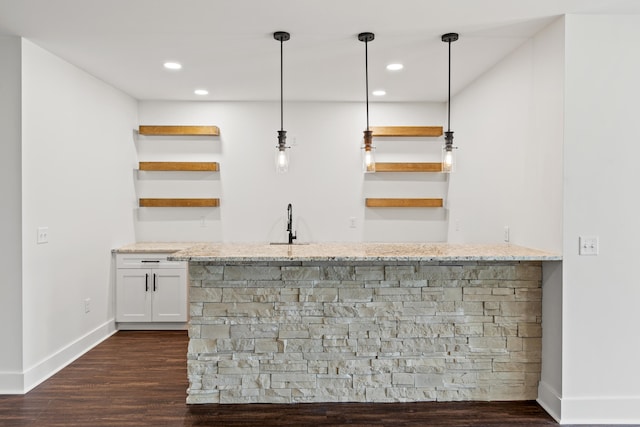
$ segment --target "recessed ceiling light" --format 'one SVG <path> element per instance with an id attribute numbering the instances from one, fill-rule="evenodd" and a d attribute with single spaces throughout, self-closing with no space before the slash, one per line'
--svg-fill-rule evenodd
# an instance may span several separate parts
<path id="1" fill-rule="evenodd" d="M 205 95 L 209 94 L 208 90 L 204 89 L 196 89 L 195 91 L 194 89 L 194 94 L 202 96 Z"/>
<path id="2" fill-rule="evenodd" d="M 166 69 L 174 70 L 178 70 L 182 68 L 182 66 L 180 63 L 174 62 L 166 62 L 163 64 Z"/>
<path id="3" fill-rule="evenodd" d="M 391 63 L 386 66 L 387 70 L 394 71 L 402 70 L 404 68 L 403 64 L 397 63 Z"/>
<path id="4" fill-rule="evenodd" d="M 384 90 L 375 90 L 371 93 L 375 96 L 382 96 L 386 95 L 386 91 Z"/>

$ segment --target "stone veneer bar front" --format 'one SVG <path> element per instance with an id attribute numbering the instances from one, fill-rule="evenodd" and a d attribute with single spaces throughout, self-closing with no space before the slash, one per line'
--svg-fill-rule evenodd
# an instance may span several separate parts
<path id="1" fill-rule="evenodd" d="M 213 403 L 380 402 L 484 400 L 535 400 L 541 367 L 541 300 L 542 262 L 561 259 L 552 254 L 510 245 L 386 244 L 249 245 L 211 244 L 197 245 L 173 255 L 170 259 L 189 261 L 190 291 L 190 317 L 188 357 L 188 404 Z"/>

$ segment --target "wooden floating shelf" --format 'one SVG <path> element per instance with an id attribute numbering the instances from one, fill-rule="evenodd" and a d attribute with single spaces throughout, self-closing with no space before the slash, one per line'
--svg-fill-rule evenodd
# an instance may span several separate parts
<path id="1" fill-rule="evenodd" d="M 213 171 L 211 172 L 219 171 L 219 164 L 216 162 L 139 162 L 139 170 L 148 171 Z"/>
<path id="2" fill-rule="evenodd" d="M 139 198 L 139 207 L 218 207 L 220 202 L 218 198 L 211 198 L 203 199 L 195 198 L 187 199 L 165 198 Z"/>
<path id="3" fill-rule="evenodd" d="M 149 135 L 164 136 L 171 135 L 194 136 L 219 136 L 219 128 L 216 126 L 155 126 L 141 125 L 139 128 L 139 135 Z"/>
<path id="4" fill-rule="evenodd" d="M 367 207 L 423 207 L 434 208 L 443 207 L 443 199 L 439 198 L 366 198 L 365 201 Z"/>
<path id="5" fill-rule="evenodd" d="M 370 127 L 373 137 L 437 137 L 443 135 L 443 126 L 374 126 Z"/>
<path id="6" fill-rule="evenodd" d="M 375 172 L 442 172 L 442 163 L 385 163 L 375 162 Z"/>

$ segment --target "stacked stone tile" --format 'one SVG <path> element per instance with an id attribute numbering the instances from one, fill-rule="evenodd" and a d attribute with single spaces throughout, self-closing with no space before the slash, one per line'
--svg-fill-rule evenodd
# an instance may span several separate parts
<path id="1" fill-rule="evenodd" d="M 293 261 L 289 262 L 191 262 L 190 267 L 190 342 L 188 352 L 188 403 L 242 403 L 450 401 L 465 400 L 527 400 L 536 398 L 541 364 L 541 263 L 536 261 L 396 262 L 310 262 Z"/>

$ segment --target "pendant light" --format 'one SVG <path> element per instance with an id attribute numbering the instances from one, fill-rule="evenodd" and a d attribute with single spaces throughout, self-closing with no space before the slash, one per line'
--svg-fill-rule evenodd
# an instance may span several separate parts
<path id="1" fill-rule="evenodd" d="M 283 128 L 283 42 L 290 39 L 290 33 L 282 31 L 278 31 L 273 34 L 275 40 L 280 41 L 280 104 L 281 126 L 278 132 L 278 142 L 276 154 L 276 171 L 279 173 L 284 173 L 288 172 L 289 164 L 289 154 L 287 149 L 291 147 L 286 146 L 286 132 Z"/>
<path id="2" fill-rule="evenodd" d="M 375 148 L 372 143 L 372 132 L 369 128 L 369 97 L 368 74 L 368 42 L 374 40 L 374 34 L 370 32 L 363 32 L 358 35 L 358 40 L 359 40 L 365 43 L 365 75 L 366 97 L 366 129 L 364 132 L 364 140 L 362 148 L 362 170 L 366 173 L 371 173 L 375 172 L 375 161 L 374 152 Z"/>
<path id="3" fill-rule="evenodd" d="M 446 173 L 455 172 L 455 158 L 453 150 L 458 148 L 453 146 L 453 132 L 450 127 L 450 122 L 451 114 L 450 110 L 451 102 L 451 43 L 459 39 L 458 33 L 448 33 L 441 36 L 441 41 L 448 43 L 448 97 L 447 126 L 447 130 L 445 133 L 445 143 L 443 148 L 442 165 L 442 171 Z"/>

